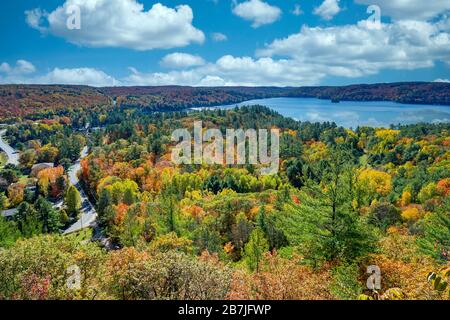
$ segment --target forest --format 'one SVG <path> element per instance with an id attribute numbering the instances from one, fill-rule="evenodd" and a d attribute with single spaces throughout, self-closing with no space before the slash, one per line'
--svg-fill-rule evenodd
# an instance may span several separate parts
<path id="1" fill-rule="evenodd" d="M 37 117 L 41 117 L 43 113 L 57 113 L 68 109 L 75 110 L 81 109 L 86 111 L 107 104 L 112 107 L 116 105 L 126 108 L 141 108 L 148 112 L 161 111 L 182 111 L 190 108 L 229 105 L 255 99 L 282 97 L 316 98 L 337 101 L 391 101 L 400 103 L 450 105 L 450 84 L 442 82 L 410 82 L 406 83 L 396 83 L 326 87 L 200 87 L 167 86 L 143 87 L 111 87 L 97 88 L 85 86 L 61 85 L 0 85 L 0 120 L 5 121 L 24 118 L 33 120 Z"/>
<path id="2" fill-rule="evenodd" d="M 226 110 L 183 111 L 179 109 L 185 99 L 193 99 L 192 105 L 231 102 L 253 98 L 288 94 L 326 97 L 313 90 L 267 88 L 250 91 L 243 88 L 215 89 L 174 88 L 105 88 L 98 91 L 87 87 L 90 108 L 47 108 L 7 128 L 5 139 L 20 152 L 19 166 L 8 164 L 0 170 L 0 210 L 18 209 L 12 217 L 0 217 L 0 299 L 113 299 L 136 300 L 162 299 L 371 300 L 450 300 L 450 123 L 404 125 L 385 128 L 359 127 L 353 130 L 340 127 L 331 122 L 319 123 L 301 122 L 286 118 L 263 106 L 248 106 Z M 174 165 L 171 161 L 172 131 L 179 128 L 191 130 L 195 121 L 202 121 L 204 128 L 216 128 L 223 132 L 228 128 L 280 129 L 280 171 L 274 175 L 260 175 L 258 165 Z M 402 84 L 385 95 L 374 95 L 380 86 L 342 92 L 341 98 L 387 99 L 404 102 L 422 102 L 414 93 L 402 94 Z M 63 235 L 64 230 L 80 217 L 83 207 L 79 188 L 94 206 L 98 216 L 94 227 Z M 431 86 L 428 102 L 448 104 L 448 84 L 412 84 L 419 92 Z M 80 160 L 79 185 L 72 185 L 68 170 L 86 145 L 90 153 Z M 369 266 L 376 266 L 381 272 L 380 287 L 367 288 Z M 81 101 L 71 87 L 44 102 L 55 103 L 70 96 L 74 103 Z M 67 270 L 76 270 L 82 276 L 78 286 L 67 286 L 67 280 L 73 273 Z M 153 113 L 142 105 L 150 105 L 164 108 L 172 98 L 173 109 Z M 36 164 L 53 163 L 52 167 L 40 169 Z M 111 97 L 117 100 L 117 107 L 110 106 Z"/>
<path id="3" fill-rule="evenodd" d="M 47 111 L 53 112 L 65 109 L 84 109 L 108 103 L 110 99 L 100 92 L 95 88 L 84 86 L 78 86 L 38 85 L 0 85 L 0 120 L 6 120 L 12 118 L 18 118 L 32 115 L 41 114 Z"/>

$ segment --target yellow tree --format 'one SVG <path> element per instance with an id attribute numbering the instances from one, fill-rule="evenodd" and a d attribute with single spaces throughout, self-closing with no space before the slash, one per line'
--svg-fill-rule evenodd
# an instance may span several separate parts
<path id="1" fill-rule="evenodd" d="M 359 206 L 364 203 L 369 204 L 374 200 L 384 196 L 388 195 L 392 188 L 391 174 L 384 172 L 369 168 L 358 171 L 358 177 L 357 181 L 358 199 L 357 198 Z"/>

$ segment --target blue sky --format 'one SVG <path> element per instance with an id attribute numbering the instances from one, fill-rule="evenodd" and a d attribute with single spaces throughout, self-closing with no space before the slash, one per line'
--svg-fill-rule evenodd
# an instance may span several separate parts
<path id="1" fill-rule="evenodd" d="M 430 81 L 450 79 L 450 0 L 243 0 L 163 0 L 159 1 L 139 0 L 23 0 L 19 1 L 1 1 L 0 8 L 1 45 L 0 50 L 0 83 L 63 83 L 96 85 L 161 85 L 170 84 L 193 85 L 271 85 L 284 86 L 321 85 L 405 81 Z M 71 16 L 66 10 L 75 6 L 80 10 L 80 29 L 68 30 L 66 23 Z M 376 4 L 381 12 L 381 23 L 369 25 L 367 7 Z"/>

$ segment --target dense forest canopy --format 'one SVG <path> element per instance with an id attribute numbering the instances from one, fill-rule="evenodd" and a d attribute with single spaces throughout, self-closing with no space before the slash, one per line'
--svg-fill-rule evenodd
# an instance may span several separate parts
<path id="1" fill-rule="evenodd" d="M 8 128 L 5 139 L 21 152 L 19 166 L 7 165 L 0 170 L 0 209 L 18 209 L 13 217 L 0 219 L 0 299 L 381 299 L 448 299 L 448 287 L 443 285 L 450 259 L 450 124 L 419 124 L 381 128 L 361 127 L 351 130 L 329 123 L 298 122 L 261 106 L 250 106 L 225 110 L 150 112 L 139 107 L 113 108 L 107 104 L 85 110 L 73 109 L 43 113 Z M 174 165 L 170 160 L 175 142 L 170 140 L 172 131 L 183 127 L 192 130 L 194 121 L 202 121 L 204 128 L 216 128 L 223 132 L 228 128 L 280 129 L 280 172 L 267 176 L 259 174 L 258 165 Z M 67 235 L 60 234 L 80 218 L 83 209 L 81 189 L 99 214 L 94 228 Z M 375 291 L 366 288 L 367 266 L 378 266 L 382 273 L 381 287 Z M 76 290 L 66 287 L 65 272 L 73 265 L 78 266 L 84 280 Z M 72 185 L 67 170 L 76 160 L 84 146 L 89 146 L 89 154 L 80 161 L 79 183 Z M 146 95 L 163 95 L 163 89 L 149 88 Z M 36 169 L 37 163 L 53 163 L 52 167 Z M 122 96 L 121 88 L 111 88 Z"/>
<path id="2" fill-rule="evenodd" d="M 54 85 L 0 85 L 0 119 L 5 119 L 17 117 L 35 116 L 43 111 L 56 112 L 66 108 L 74 109 L 78 108 L 87 109 L 104 104 L 114 105 L 112 100 L 116 101 L 116 106 L 129 107 L 139 107 L 151 111 L 177 111 L 193 107 L 205 107 L 239 103 L 247 100 L 277 97 L 303 97 L 336 100 L 367 101 L 392 101 L 402 103 L 450 105 L 450 83 L 433 83 L 409 82 L 404 83 L 357 85 L 338 87 L 287 87 L 283 88 L 275 87 L 189 87 L 173 86 L 151 87 L 115 87 L 95 88 L 84 86 Z"/>
<path id="3" fill-rule="evenodd" d="M 75 109 L 78 108 L 90 108 L 97 105 L 109 104 L 110 99 L 96 89 L 88 86 L 50 85 L 0 85 L 0 119 L 4 119 L 16 117 L 23 117 L 32 114 L 36 114 L 45 111 L 56 111 L 69 108 Z"/>

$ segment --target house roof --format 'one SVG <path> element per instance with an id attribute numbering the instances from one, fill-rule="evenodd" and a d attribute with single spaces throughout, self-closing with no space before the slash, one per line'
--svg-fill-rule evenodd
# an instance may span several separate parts
<path id="1" fill-rule="evenodd" d="M 32 170 L 46 168 L 50 168 L 54 167 L 54 164 L 52 163 L 39 163 L 37 164 L 36 164 L 32 166 Z"/>

